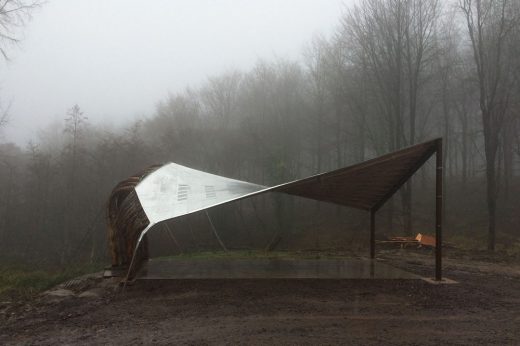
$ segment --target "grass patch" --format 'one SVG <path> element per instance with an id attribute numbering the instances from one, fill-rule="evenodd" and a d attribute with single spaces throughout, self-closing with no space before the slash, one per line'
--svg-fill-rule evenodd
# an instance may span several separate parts
<path id="1" fill-rule="evenodd" d="M 350 253 L 338 251 L 274 251 L 252 250 L 233 250 L 229 251 L 215 251 L 189 252 L 171 256 L 160 257 L 157 259 L 239 259 L 252 259 L 256 258 L 263 259 L 309 259 L 332 258 L 343 258 L 350 257 L 348 258 L 356 257 Z"/>
<path id="2" fill-rule="evenodd" d="M 64 270 L 44 270 L 36 269 L 20 265 L 0 265 L 0 299 L 7 299 L 11 298 L 20 299 L 27 299 L 33 297 L 37 294 L 63 282 L 78 276 L 95 271 L 100 270 L 99 266 L 80 266 Z"/>
<path id="3" fill-rule="evenodd" d="M 462 257 L 467 259 L 488 261 L 496 263 L 499 262 L 510 262 L 512 263 L 520 261 L 520 238 L 502 233 L 498 233 L 495 247 L 495 251 L 491 251 L 487 250 L 487 233 L 476 232 L 473 234 L 462 234 L 452 235 L 446 240 L 453 246 L 452 248 L 448 247 L 445 253 L 450 255 L 451 257 L 458 258 Z"/>
<path id="4" fill-rule="evenodd" d="M 480 250 L 485 250 L 487 242 L 487 234 L 479 232 L 475 232 L 474 234 L 465 234 L 463 233 L 447 235 L 446 240 L 451 244 L 458 249 L 463 250 L 469 251 Z"/>

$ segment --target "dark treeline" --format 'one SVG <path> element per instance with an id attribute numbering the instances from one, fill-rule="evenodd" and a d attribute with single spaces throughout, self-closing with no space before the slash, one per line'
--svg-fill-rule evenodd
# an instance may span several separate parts
<path id="1" fill-rule="evenodd" d="M 440 136 L 444 138 L 446 187 L 446 230 L 448 239 L 468 234 L 482 247 L 511 246 L 519 236 L 518 182 L 520 91 L 520 2 L 504 0 L 363 0 L 343 12 L 335 34 L 328 38 L 317 36 L 304 49 L 302 62 L 282 60 L 258 62 L 249 72 L 231 71 L 209 78 L 201 87 L 174 94 L 159 103 L 154 114 L 129 124 L 124 130 L 111 130 L 92 123 L 76 104 L 70 109 L 63 124 L 51 126 L 23 148 L 7 142 L 0 147 L 0 239 L 4 257 L 62 263 L 74 258 L 97 260 L 106 256 L 104 209 L 110 190 L 119 181 L 151 164 L 171 161 L 206 171 L 266 185 L 271 185 L 348 165 L 394 150 Z M 215 212 L 216 222 L 223 227 L 223 238 L 231 241 L 242 224 L 254 224 L 287 232 L 300 218 L 311 223 L 311 227 L 300 234 L 302 239 L 310 239 L 307 247 L 322 246 L 304 234 L 317 231 L 317 214 L 344 229 L 366 229 L 365 216 L 323 204 L 284 197 L 268 196 L 258 200 L 254 208 L 244 202 L 234 209 L 222 208 Z M 432 166 L 425 168 L 389 202 L 381 216 L 381 234 L 433 233 L 433 217 L 428 216 L 432 203 Z M 272 237 L 272 231 L 266 231 L 266 240 Z"/>

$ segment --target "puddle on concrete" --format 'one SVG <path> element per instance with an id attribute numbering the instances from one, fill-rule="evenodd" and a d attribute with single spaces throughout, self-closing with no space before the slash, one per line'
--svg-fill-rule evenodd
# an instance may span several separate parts
<path id="1" fill-rule="evenodd" d="M 229 259 L 152 259 L 143 265 L 137 276 L 138 279 L 279 279 L 283 278 L 294 279 L 420 279 L 418 276 L 377 261 L 353 259 Z"/>

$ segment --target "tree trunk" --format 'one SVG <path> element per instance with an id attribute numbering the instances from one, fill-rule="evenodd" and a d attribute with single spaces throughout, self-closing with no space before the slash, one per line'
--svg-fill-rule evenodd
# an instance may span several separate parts
<path id="1" fill-rule="evenodd" d="M 488 121 L 484 121 L 484 130 L 486 165 L 487 200 L 488 212 L 489 217 L 488 224 L 488 250 L 495 251 L 496 233 L 496 214 L 497 192 L 496 160 L 496 156 L 498 147 L 498 134 L 490 128 L 490 125 Z M 484 116 L 489 119 L 491 115 L 489 112 L 483 112 Z"/>
<path id="2" fill-rule="evenodd" d="M 488 250 L 495 251 L 496 231 L 496 187 L 495 168 L 494 159 L 490 160 L 488 157 L 486 166 L 487 170 L 486 174 L 487 182 L 487 202 L 489 218 L 488 225 Z"/>

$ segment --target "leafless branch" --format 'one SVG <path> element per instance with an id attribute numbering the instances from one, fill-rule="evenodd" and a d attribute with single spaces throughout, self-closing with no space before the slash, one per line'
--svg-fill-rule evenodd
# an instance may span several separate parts
<path id="1" fill-rule="evenodd" d="M 5 108 L 0 108 L 0 129 L 1 129 L 8 124 L 9 120 L 9 114 L 10 104 L 9 106 L 4 109 Z"/>
<path id="2" fill-rule="evenodd" d="M 24 26 L 31 17 L 33 10 L 40 6 L 45 2 L 42 0 L 0 0 L 0 53 L 7 61 L 8 57 L 7 48 L 12 45 L 17 44 L 20 40 L 20 35 L 19 30 Z"/>

